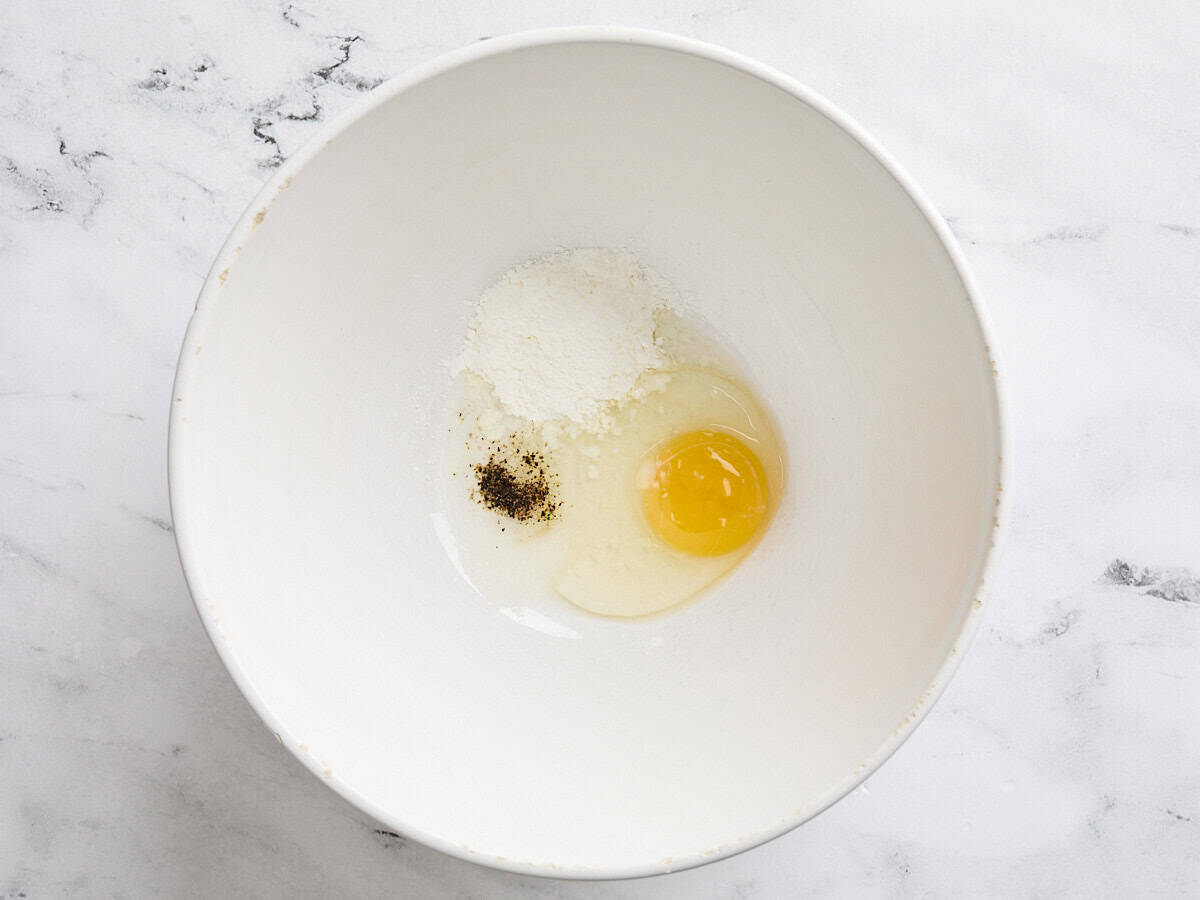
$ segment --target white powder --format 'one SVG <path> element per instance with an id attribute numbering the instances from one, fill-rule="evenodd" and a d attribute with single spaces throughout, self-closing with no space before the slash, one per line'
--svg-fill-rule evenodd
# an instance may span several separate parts
<path id="1" fill-rule="evenodd" d="M 603 428 L 613 405 L 635 395 L 635 383 L 641 375 L 664 364 L 664 353 L 654 334 L 659 311 L 666 308 L 667 285 L 647 274 L 630 252 L 599 249 L 563 250 L 510 270 L 481 295 L 457 368 L 473 372 L 491 384 L 498 399 L 509 412 L 538 424 L 564 419 L 589 429 Z"/>

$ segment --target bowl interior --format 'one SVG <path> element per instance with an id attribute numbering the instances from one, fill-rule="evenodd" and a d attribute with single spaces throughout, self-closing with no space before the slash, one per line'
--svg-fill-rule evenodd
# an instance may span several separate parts
<path id="1" fill-rule="evenodd" d="M 235 234 L 203 297 L 183 352 L 172 430 L 172 499 L 181 551 L 196 601 L 226 663 L 271 727 L 320 776 L 391 826 L 441 848 L 504 868 L 574 875 L 632 875 L 694 864 L 769 837 L 823 808 L 890 752 L 928 702 L 971 614 L 993 530 L 1000 439 L 992 364 L 966 288 L 936 229 L 887 168 L 818 106 L 717 57 L 650 41 L 579 40 L 518 43 L 473 54 L 381 99 L 296 160 Z M 751 557 L 708 594 L 663 616 L 615 622 L 533 599 L 543 586 L 483 596 L 460 574 L 439 460 L 450 373 L 476 295 L 507 267 L 560 246 L 627 247 L 671 280 L 742 358 L 787 441 L 791 481 L 775 523 Z"/>

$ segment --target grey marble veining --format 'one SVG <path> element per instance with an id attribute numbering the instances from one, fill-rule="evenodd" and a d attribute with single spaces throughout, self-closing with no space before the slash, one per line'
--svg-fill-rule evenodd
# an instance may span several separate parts
<path id="1" fill-rule="evenodd" d="M 1200 7 L 1185 2 L 1099 8 L 1088 3 L 738 4 L 702 0 L 684 11 L 661 3 L 358 4 L 328 0 L 275 4 L 130 2 L 107 8 L 17 0 L 0 7 L 0 791 L 0 897 L 658 897 L 1195 896 L 1200 890 L 1200 138 Z M 498 33 L 585 21 L 657 27 L 724 44 L 785 70 L 827 96 L 872 130 L 930 194 L 967 252 L 996 327 L 1012 425 L 1011 526 L 981 634 L 953 684 L 915 736 L 868 782 L 817 820 L 768 845 L 702 869 L 634 883 L 570 884 L 495 873 L 415 845 L 363 816 L 306 773 L 259 722 L 221 667 L 194 615 L 176 560 L 165 488 L 165 426 L 175 355 L 202 278 L 231 224 L 273 168 L 375 84 L 439 53 Z"/>

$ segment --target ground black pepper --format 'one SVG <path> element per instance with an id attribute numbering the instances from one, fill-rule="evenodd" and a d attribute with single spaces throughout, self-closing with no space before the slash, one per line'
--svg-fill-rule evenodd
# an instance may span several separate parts
<path id="1" fill-rule="evenodd" d="M 493 442 L 487 461 L 473 465 L 477 486 L 472 496 L 485 507 L 517 521 L 546 523 L 556 518 L 561 506 L 556 493 L 556 484 L 552 472 L 547 472 L 545 457 L 540 451 L 523 449 L 518 435 L 514 434 L 505 442 Z"/>

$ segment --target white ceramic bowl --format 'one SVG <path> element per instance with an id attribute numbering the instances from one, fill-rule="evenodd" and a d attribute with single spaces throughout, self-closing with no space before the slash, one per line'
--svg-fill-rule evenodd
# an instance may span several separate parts
<path id="1" fill-rule="evenodd" d="M 286 163 L 238 223 L 204 287 L 181 353 L 170 431 L 171 503 L 183 566 L 201 616 L 231 674 L 272 731 L 320 778 L 389 827 L 456 856 L 515 871 L 573 877 L 624 877 L 680 869 L 734 853 L 788 830 L 844 795 L 898 747 L 944 687 L 979 619 L 981 586 L 998 515 L 1003 440 L 993 364 L 974 291 L 947 229 L 897 166 L 845 115 L 791 80 L 726 51 L 661 34 L 573 28 L 498 39 L 449 55 L 379 88 Z M 459 349 L 473 298 L 507 267 L 560 246 L 627 247 L 675 283 L 742 357 L 781 426 L 793 471 L 779 514 L 753 555 L 708 594 L 665 615 L 622 622 L 475 592 L 458 570 L 438 460 L 450 381 L 446 362 Z"/>

